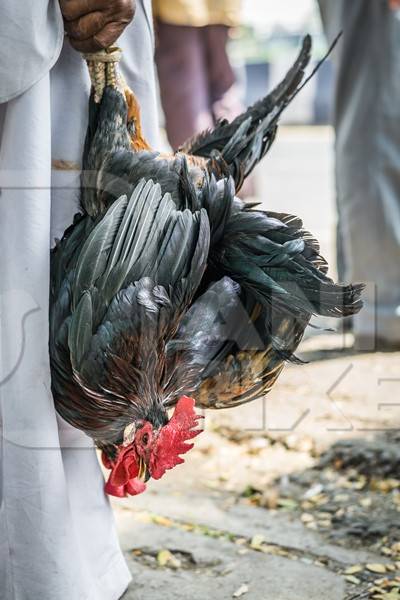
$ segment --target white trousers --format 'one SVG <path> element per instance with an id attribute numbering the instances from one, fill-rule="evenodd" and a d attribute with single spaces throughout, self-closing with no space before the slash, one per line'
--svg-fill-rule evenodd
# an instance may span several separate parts
<path id="1" fill-rule="evenodd" d="M 91 441 L 56 416 L 50 388 L 48 344 L 49 249 L 55 237 L 60 237 L 65 227 L 70 224 L 78 202 L 79 173 L 71 171 L 51 171 L 52 160 L 79 163 L 85 131 L 89 81 L 83 59 L 66 43 L 56 67 L 24 94 L 0 107 L 0 426 L 0 600 L 117 600 L 130 582 L 130 575 L 120 549 L 108 500 L 103 493 L 103 479 Z M 149 140 L 156 146 L 157 124 L 153 70 L 153 41 L 150 0 L 140 0 L 134 24 L 124 33 L 121 44 L 124 50 L 124 74 L 144 109 L 144 130 Z"/>

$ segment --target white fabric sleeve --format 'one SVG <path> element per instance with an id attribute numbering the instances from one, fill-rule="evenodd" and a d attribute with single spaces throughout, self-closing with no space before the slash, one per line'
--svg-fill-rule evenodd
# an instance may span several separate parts
<path id="1" fill-rule="evenodd" d="M 57 60 L 61 51 L 64 35 L 63 23 L 58 0 L 1 0 L 0 7 L 0 103 L 6 102 L 20 95 L 26 91 L 46 75 Z"/>

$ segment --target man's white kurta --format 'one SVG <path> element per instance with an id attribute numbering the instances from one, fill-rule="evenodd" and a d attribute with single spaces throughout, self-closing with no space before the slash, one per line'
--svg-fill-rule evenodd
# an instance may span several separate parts
<path id="1" fill-rule="evenodd" d="M 128 586 L 130 575 L 120 550 L 108 501 L 103 492 L 103 477 L 89 439 L 57 418 L 51 397 L 48 351 L 49 250 L 55 238 L 61 236 L 77 208 L 79 175 L 76 171 L 52 169 L 50 165 L 79 164 L 85 132 L 89 82 L 83 58 L 65 43 L 62 49 L 63 28 L 57 1 L 46 0 L 24 3 L 2 0 L 0 8 L 0 35 L 6 33 L 13 51 L 4 56 L 6 43 L 0 49 L 0 170 L 0 450 L 0 600 L 117 600 Z M 139 0 L 135 21 L 122 36 L 121 45 L 124 51 L 123 73 L 143 107 L 144 130 L 149 140 L 156 146 L 157 126 L 153 72 L 153 41 L 150 0 Z"/>

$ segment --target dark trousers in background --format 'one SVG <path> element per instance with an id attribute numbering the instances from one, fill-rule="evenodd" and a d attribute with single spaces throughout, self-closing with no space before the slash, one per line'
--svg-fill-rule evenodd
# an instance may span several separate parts
<path id="1" fill-rule="evenodd" d="M 215 25 L 203 27 L 179 26 L 156 21 L 156 60 L 160 85 L 162 105 L 166 119 L 166 129 L 169 142 L 174 150 L 178 149 L 188 138 L 213 125 L 218 118 L 232 119 L 242 112 L 243 108 L 236 83 L 235 76 L 226 51 L 229 28 L 223 25 Z"/>
<path id="2" fill-rule="evenodd" d="M 334 54 L 337 70 L 335 102 L 336 158 L 337 199 L 339 219 L 339 260 L 340 274 L 348 281 L 362 281 L 369 284 L 365 296 L 365 307 L 354 320 L 356 336 L 362 349 L 373 349 L 375 338 L 396 346 L 400 345 L 400 24 L 399 15 L 389 9 L 387 0 L 318 0 L 327 36 L 331 39 L 342 29 L 344 34 Z"/>

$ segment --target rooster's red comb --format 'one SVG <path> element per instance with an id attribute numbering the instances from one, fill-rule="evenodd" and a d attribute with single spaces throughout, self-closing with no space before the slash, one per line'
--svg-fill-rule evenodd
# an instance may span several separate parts
<path id="1" fill-rule="evenodd" d="M 187 443 L 187 441 L 197 436 L 202 430 L 197 428 L 199 419 L 204 418 L 194 412 L 195 400 L 186 396 L 182 396 L 179 400 L 177 404 L 173 415 L 168 424 L 161 429 L 156 443 L 152 453 L 150 465 L 150 472 L 153 479 L 159 479 L 165 474 L 166 470 L 171 469 L 175 466 L 184 462 L 180 455 L 186 453 L 193 447 L 194 443 Z"/>

